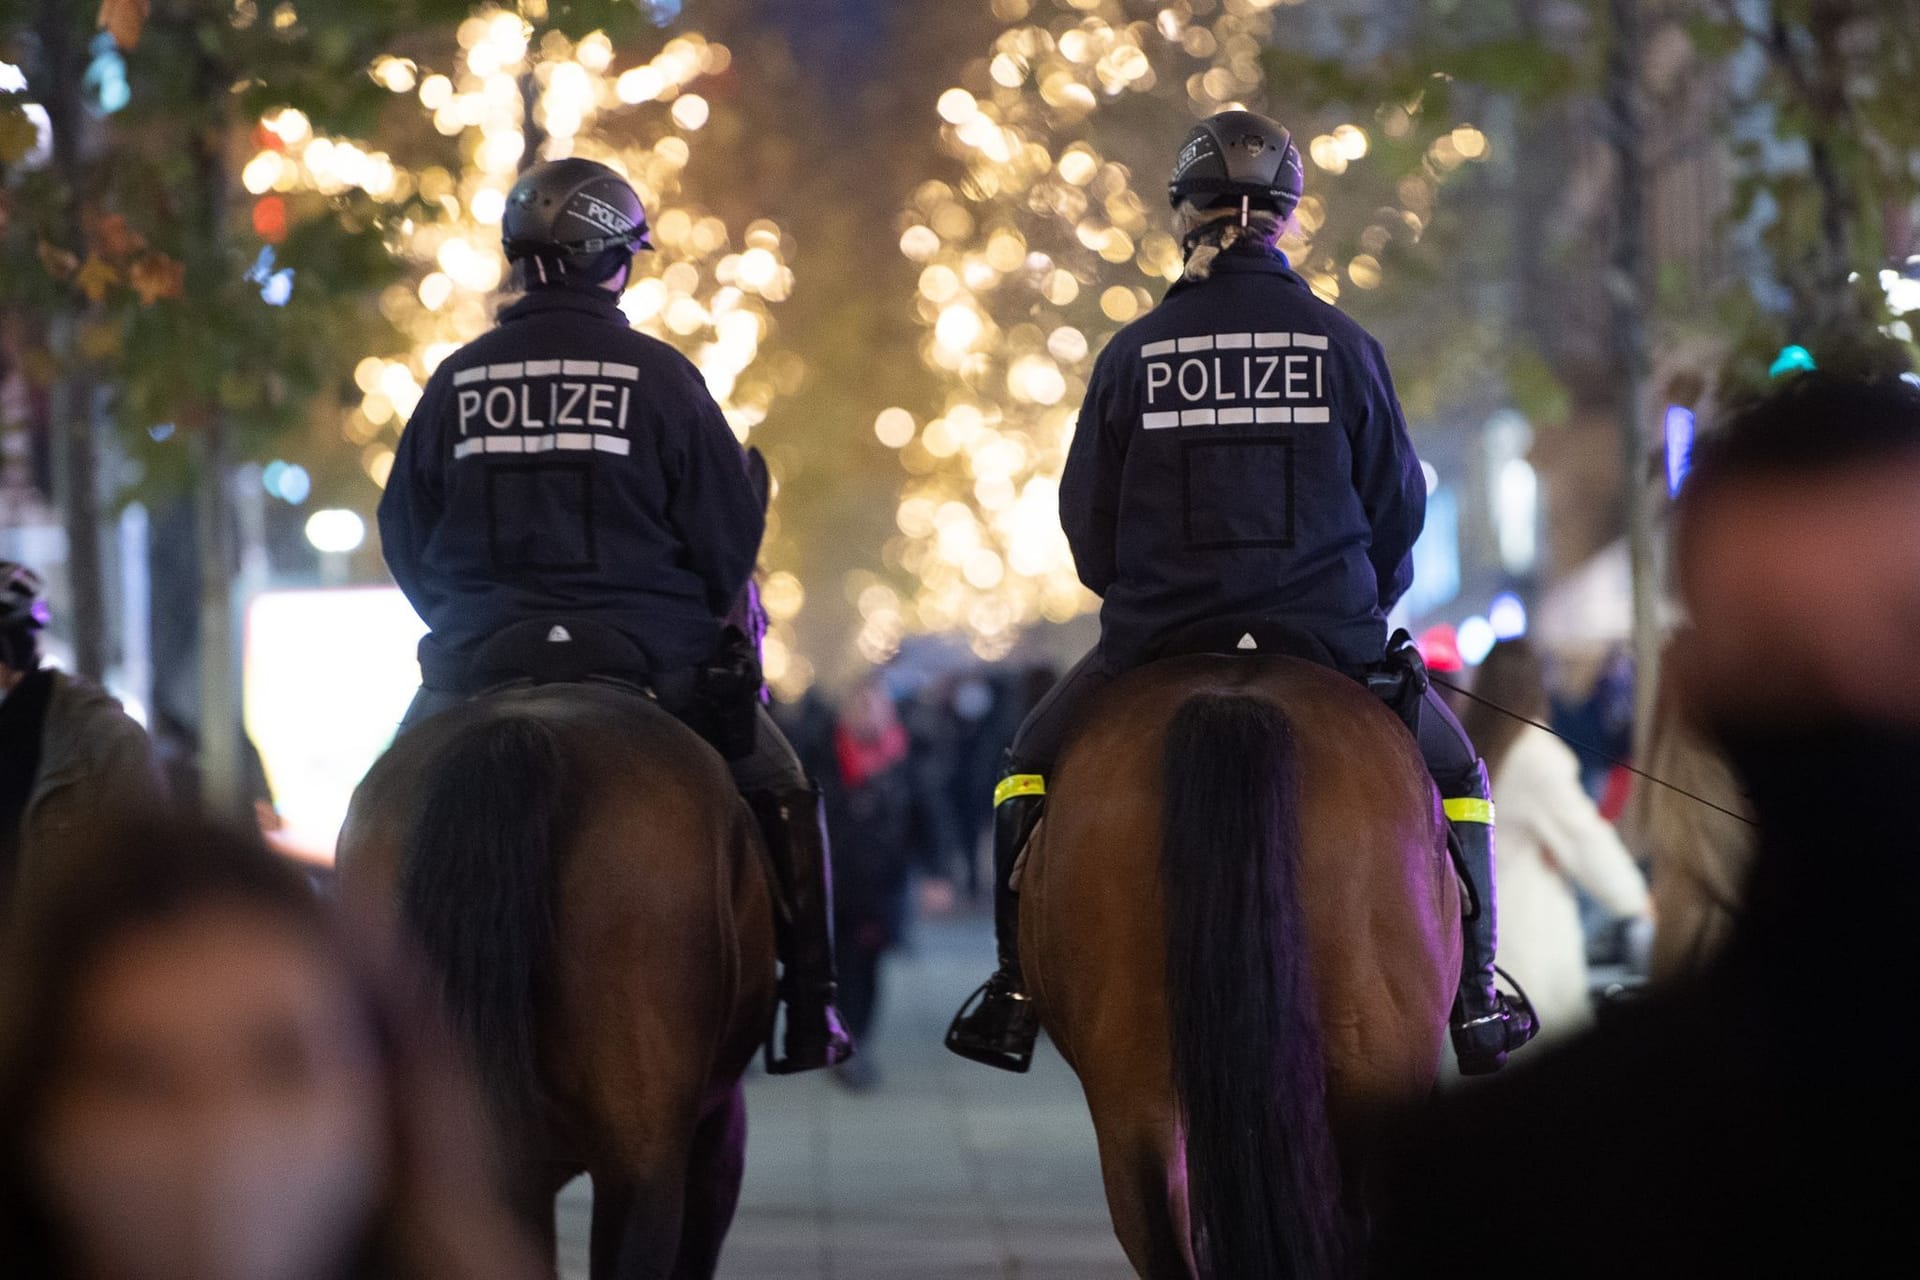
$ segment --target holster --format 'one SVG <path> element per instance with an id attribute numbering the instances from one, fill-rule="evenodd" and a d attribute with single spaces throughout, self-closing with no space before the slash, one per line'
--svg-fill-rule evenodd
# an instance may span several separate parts
<path id="1" fill-rule="evenodd" d="M 685 719 L 729 761 L 743 759 L 752 754 L 756 745 L 759 702 L 764 681 L 756 646 L 743 630 L 730 626 L 723 631 L 721 641 L 713 656 L 696 668 L 693 705 Z"/>
<path id="2" fill-rule="evenodd" d="M 1418 739 L 1422 707 L 1431 682 L 1425 663 L 1409 633 L 1403 629 L 1395 632 L 1389 641 L 1383 660 L 1365 672 L 1364 681 L 1369 690 L 1398 715 L 1413 736 Z"/>

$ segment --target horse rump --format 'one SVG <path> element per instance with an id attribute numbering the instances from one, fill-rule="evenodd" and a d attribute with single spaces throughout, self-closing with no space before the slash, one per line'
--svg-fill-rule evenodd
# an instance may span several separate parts
<path id="1" fill-rule="evenodd" d="M 1278 705 L 1257 696 L 1201 692 L 1183 703 L 1168 728 L 1163 766 L 1166 797 L 1162 863 L 1168 1008 L 1175 1083 L 1184 1132 L 1193 1252 L 1201 1275 L 1209 1280 L 1338 1276 L 1347 1264 L 1339 1173 L 1327 1116 L 1326 1071 L 1299 888 L 1298 753 L 1291 723 Z"/>
<path id="2" fill-rule="evenodd" d="M 457 733 L 427 774 L 421 815 L 408 841 L 399 884 L 403 917 L 439 984 L 445 1008 L 468 1049 L 503 1135 L 532 1134 L 544 1109 L 537 1036 L 536 999 L 548 981 L 555 940 L 555 865 L 568 815 L 577 811 L 566 753 L 551 728 L 530 716 L 495 713 L 480 718 Z"/>

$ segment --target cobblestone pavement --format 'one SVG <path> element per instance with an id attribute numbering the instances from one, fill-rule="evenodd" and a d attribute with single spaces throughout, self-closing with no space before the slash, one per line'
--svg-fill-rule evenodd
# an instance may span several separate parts
<path id="1" fill-rule="evenodd" d="M 1110 1232 L 1099 1176 L 1094 1136 L 1076 1079 L 1047 1046 L 1031 1075 L 1016 1077 L 961 1061 L 939 1047 L 951 1012 L 979 980 L 992 952 L 985 921 L 932 921 L 918 927 L 914 949 L 892 961 L 872 1059 L 882 1075 L 877 1089 L 854 1095 L 823 1074 L 781 1079 L 754 1078 L 749 1085 L 750 1141 L 742 1203 L 719 1274 L 725 1280 L 1120 1280 L 1133 1275 Z M 563 1277 L 584 1280 L 588 1193 L 579 1182 L 560 1201 Z"/>

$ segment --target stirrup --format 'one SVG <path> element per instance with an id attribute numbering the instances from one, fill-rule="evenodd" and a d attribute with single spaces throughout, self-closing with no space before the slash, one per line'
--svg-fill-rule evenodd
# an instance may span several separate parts
<path id="1" fill-rule="evenodd" d="M 1493 1075 L 1505 1066 L 1508 1055 L 1531 1041 L 1540 1032 L 1539 1020 L 1523 988 L 1505 970 L 1495 966 L 1495 972 L 1515 988 L 1512 995 L 1496 990 L 1491 1010 L 1473 1018 L 1450 1022 L 1450 1037 L 1462 1076 Z"/>
<path id="2" fill-rule="evenodd" d="M 944 1043 L 948 1050 L 971 1061 L 1020 1075 L 1030 1070 L 1040 1027 L 1037 1010 L 1031 996 L 1015 987 L 1003 974 L 997 973 L 967 998 L 951 1023 Z"/>

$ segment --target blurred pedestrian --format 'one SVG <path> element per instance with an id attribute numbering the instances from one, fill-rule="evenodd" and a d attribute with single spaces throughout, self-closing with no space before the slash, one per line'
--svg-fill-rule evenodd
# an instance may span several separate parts
<path id="1" fill-rule="evenodd" d="M 931 883 L 942 885 L 947 898 L 953 898 L 955 885 L 972 900 L 981 881 L 975 824 L 965 805 L 965 726 L 955 713 L 954 699 L 957 677 L 946 676 L 926 682 L 904 699 L 899 710 L 910 739 L 910 772 L 917 810 L 923 815 L 928 846 L 923 855 Z"/>
<path id="2" fill-rule="evenodd" d="M 1650 908 L 1646 882 L 1626 848 L 1581 785 L 1579 760 L 1560 739 L 1516 717 L 1540 721 L 1549 713 L 1549 697 L 1539 652 L 1525 639 L 1496 644 L 1479 669 L 1473 692 L 1485 701 L 1470 702 L 1462 726 L 1484 752 L 1501 823 L 1497 857 L 1504 966 L 1526 991 L 1540 1016 L 1542 1037 L 1563 1037 L 1588 1027 L 1592 1018 L 1585 936 L 1575 889 L 1586 891 L 1607 913 L 1620 918 L 1644 917 Z"/>
<path id="3" fill-rule="evenodd" d="M 328 1280 L 519 1277 L 539 1274 L 531 1254 L 502 1226 L 506 1216 L 490 1185 L 483 1131 L 451 1051 L 363 938 L 348 946 L 321 903 L 253 837 L 184 821 L 125 828 L 89 847 L 70 849 L 12 938 L 0 985 L 0 1256 L 7 1274 L 59 1280 Z"/>
<path id="4" fill-rule="evenodd" d="M 24 565 L 0 559 L 0 905 L 33 890 L 66 843 L 105 820 L 128 813 L 149 813 L 164 801 L 166 791 L 146 733 L 108 694 L 89 682 L 42 665 L 38 635 L 50 619 L 39 575 Z"/>
<path id="5" fill-rule="evenodd" d="M 1749 808 L 1724 757 L 1686 717 L 1668 679 L 1663 679 L 1645 749 L 1645 771 L 1669 785 L 1636 782 L 1622 825 L 1631 845 L 1649 858 L 1656 923 L 1648 968 L 1651 981 L 1662 982 L 1700 972 L 1718 955 L 1737 925 L 1753 854 L 1754 836 Z"/>
<path id="6" fill-rule="evenodd" d="M 1596 749 L 1577 756 L 1581 786 L 1598 801 L 1605 796 L 1613 767 L 1609 761 L 1626 759 L 1632 752 L 1633 678 L 1632 654 L 1622 646 L 1608 651 L 1585 694 L 1552 701 L 1550 725 L 1569 740 L 1589 744 Z"/>
<path id="7" fill-rule="evenodd" d="M 1909 1166 L 1920 1137 L 1920 1027 L 1911 1000 L 1920 972 L 1911 932 L 1920 914 L 1920 830 L 1913 800 L 1920 765 L 1920 684 L 1907 675 L 1920 627 L 1920 387 L 1806 372 L 1744 409 L 1699 450 L 1677 521 L 1677 578 L 1694 627 L 1673 655 L 1674 696 L 1725 756 L 1754 808 L 1757 846 L 1743 909 L 1721 954 L 1701 974 L 1658 988 L 1585 1036 L 1514 1076 L 1444 1102 L 1412 1136 L 1379 1211 L 1378 1275 L 1464 1275 L 1488 1264 L 1479 1222 L 1491 1211 L 1506 1225 L 1505 1257 L 1528 1260 L 1557 1276 L 1870 1275 L 1899 1269 L 1916 1245 Z M 1456 1154 L 1469 1134 L 1494 1158 L 1464 1178 Z"/>
<path id="8" fill-rule="evenodd" d="M 197 810 L 205 807 L 205 781 L 201 767 L 202 745 L 199 726 L 166 706 L 155 706 L 150 713 L 150 734 L 155 759 L 171 797 L 184 808 Z M 236 725 L 234 739 L 240 751 L 241 783 L 259 829 L 268 836 L 285 828 L 262 755 L 244 723 Z"/>
<path id="9" fill-rule="evenodd" d="M 835 857 L 835 910 L 840 1009 L 861 1053 L 835 1070 L 840 1081 L 855 1089 L 870 1088 L 879 1081 L 873 1050 L 876 1015 L 881 998 L 882 961 L 902 938 L 908 911 L 912 845 L 916 836 L 914 787 L 909 771 L 909 738 L 883 676 L 874 676 L 848 695 L 833 728 L 830 759 L 816 761 L 811 771 L 821 782 Z"/>

